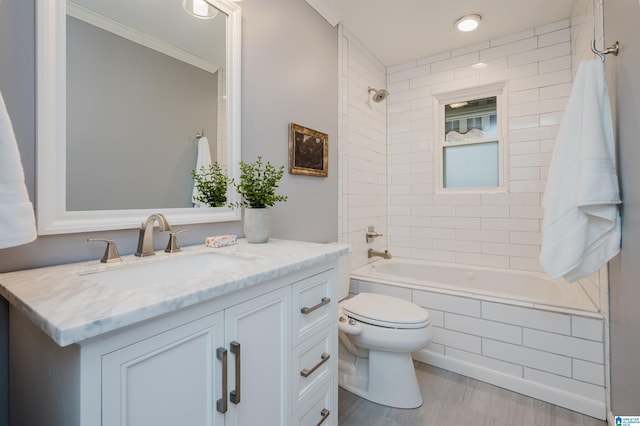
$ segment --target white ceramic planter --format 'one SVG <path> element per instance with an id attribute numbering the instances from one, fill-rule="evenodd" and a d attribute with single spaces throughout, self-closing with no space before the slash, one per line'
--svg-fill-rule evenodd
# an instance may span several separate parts
<path id="1" fill-rule="evenodd" d="M 270 234 L 270 210 L 267 208 L 245 208 L 244 219 L 244 231 L 246 239 L 250 243 L 265 243 L 269 240 Z"/>

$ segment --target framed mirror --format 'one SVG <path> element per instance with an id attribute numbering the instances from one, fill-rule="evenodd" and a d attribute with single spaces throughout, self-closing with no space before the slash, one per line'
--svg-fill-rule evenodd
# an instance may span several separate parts
<path id="1" fill-rule="evenodd" d="M 240 146 L 240 97 L 241 19 L 239 5 L 227 0 L 78 0 L 37 0 L 37 222 L 39 235 L 135 228 L 151 213 L 162 212 L 173 225 L 240 220 L 240 210 L 226 207 L 195 207 L 192 171 L 200 164 L 217 161 L 230 179 L 239 176 Z M 226 201 L 236 202 L 237 194 L 229 187 Z"/>

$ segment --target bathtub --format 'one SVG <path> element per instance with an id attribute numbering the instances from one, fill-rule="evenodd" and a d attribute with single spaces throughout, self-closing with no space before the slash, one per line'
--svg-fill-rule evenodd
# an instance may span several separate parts
<path id="1" fill-rule="evenodd" d="M 566 309 L 586 313 L 597 313 L 599 309 L 595 302 L 590 298 L 579 283 L 570 283 L 562 279 L 552 280 L 544 274 L 492 268 L 463 266 L 454 264 L 435 263 L 405 259 L 379 260 L 352 271 L 351 278 L 384 283 L 390 285 L 429 289 L 472 298 L 499 300 L 504 303 L 532 307 L 549 310 Z"/>
<path id="2" fill-rule="evenodd" d="M 389 260 L 381 259 L 351 271 L 351 293 L 368 292 L 385 294 L 409 300 L 429 311 L 433 330 L 433 339 L 426 348 L 413 354 L 414 359 L 601 419 L 606 419 L 605 317 L 594 301 L 586 293 L 580 283 L 569 283 L 563 280 L 552 280 L 542 274 L 394 258 Z"/>

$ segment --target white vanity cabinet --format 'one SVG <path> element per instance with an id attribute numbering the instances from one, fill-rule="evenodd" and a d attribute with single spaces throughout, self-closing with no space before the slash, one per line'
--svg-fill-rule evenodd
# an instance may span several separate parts
<path id="1" fill-rule="evenodd" d="M 12 375 L 10 382 L 12 401 L 11 425 L 16 426 L 116 426 L 174 426 L 337 425 L 337 312 L 335 262 L 328 262 L 274 279 L 69 346 L 60 347 L 13 307 L 11 311 L 11 355 Z"/>
<path id="2" fill-rule="evenodd" d="M 286 372 L 289 348 L 289 336 L 290 288 L 285 287 L 247 301 L 103 355 L 101 363 L 102 425 L 255 425 L 267 419 L 274 425 L 286 425 Z M 225 380 L 228 388 L 223 389 Z"/>

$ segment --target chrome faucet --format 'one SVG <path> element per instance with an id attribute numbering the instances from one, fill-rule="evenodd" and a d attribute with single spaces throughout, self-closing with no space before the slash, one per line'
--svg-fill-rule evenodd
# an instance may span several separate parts
<path id="1" fill-rule="evenodd" d="M 172 231 L 167 218 L 162 214 L 159 213 L 150 215 L 142 225 L 139 232 L 139 237 L 137 249 L 135 256 L 142 257 L 153 255 L 155 254 L 153 244 L 153 228 L 156 221 L 158 222 L 161 231 Z"/>
<path id="2" fill-rule="evenodd" d="M 386 249 L 384 252 L 376 251 L 371 248 L 369 249 L 368 250 L 368 258 L 373 258 L 371 257 L 377 256 L 381 257 L 384 259 L 391 259 L 392 257 L 390 253 Z"/>

